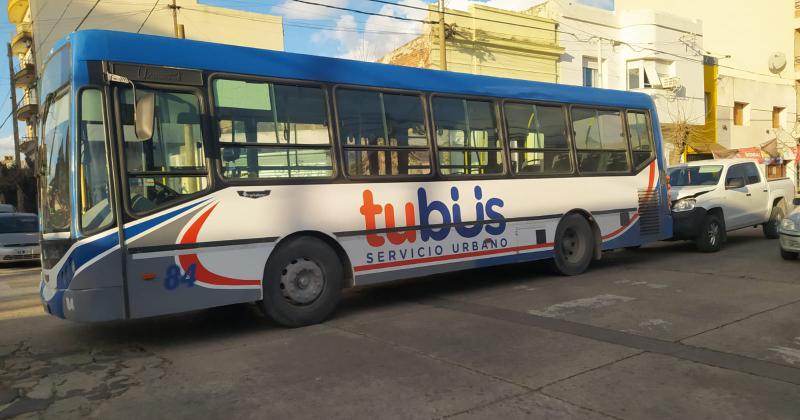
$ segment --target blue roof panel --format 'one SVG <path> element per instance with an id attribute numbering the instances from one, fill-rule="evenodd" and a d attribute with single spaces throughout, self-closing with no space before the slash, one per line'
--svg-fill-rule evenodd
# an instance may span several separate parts
<path id="1" fill-rule="evenodd" d="M 654 111 L 653 101 L 647 94 L 564 85 L 398 66 L 251 48 L 149 35 L 100 30 L 85 30 L 68 35 L 68 42 L 72 44 L 75 62 L 86 60 L 100 60 L 147 64 L 313 81 L 458 94 L 586 104 L 604 106 L 620 106 L 650 109 Z"/>

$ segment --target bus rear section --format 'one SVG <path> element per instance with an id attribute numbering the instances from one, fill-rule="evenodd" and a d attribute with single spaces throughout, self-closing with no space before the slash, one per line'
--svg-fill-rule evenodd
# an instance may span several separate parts
<path id="1" fill-rule="evenodd" d="M 43 279 L 42 298 L 49 313 L 72 320 L 97 321 L 147 317 L 245 302 L 257 302 L 273 320 L 290 327 L 322 322 L 335 310 L 341 289 L 451 271 L 552 258 L 558 273 L 579 275 L 606 250 L 637 246 L 672 236 L 656 112 L 647 96 L 612 92 L 599 96 L 592 90 L 492 78 L 496 90 L 475 91 L 484 78 L 459 83 L 448 73 L 254 50 L 139 35 L 90 31 L 77 33 L 49 61 L 44 74 L 45 99 L 40 168 Z M 225 73 L 186 67 L 181 51 L 190 45 L 210 69 L 238 63 Z M 128 44 L 126 60 L 106 61 L 106 45 Z M 157 44 L 163 66 L 134 64 L 145 59 Z M 318 80 L 321 66 L 340 79 Z"/>

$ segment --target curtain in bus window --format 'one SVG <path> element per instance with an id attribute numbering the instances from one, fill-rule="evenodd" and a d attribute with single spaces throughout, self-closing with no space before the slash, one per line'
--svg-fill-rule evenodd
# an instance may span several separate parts
<path id="1" fill-rule="evenodd" d="M 424 119 L 422 100 L 420 96 L 351 89 L 336 89 L 336 100 L 341 142 L 344 148 L 345 165 L 349 176 L 400 176 L 430 174 L 430 153 Z"/>
<path id="2" fill-rule="evenodd" d="M 218 125 L 219 141 L 222 149 L 223 175 L 227 178 L 249 178 L 330 177 L 333 173 L 332 157 L 327 119 L 327 107 L 323 91 L 317 87 L 285 85 L 264 82 L 216 79 L 214 83 L 215 112 Z"/>
<path id="3" fill-rule="evenodd" d="M 103 102 L 101 92 L 96 89 L 86 89 L 81 92 L 80 100 L 79 145 L 80 166 L 79 170 L 80 198 L 79 196 L 81 230 L 85 233 L 91 233 L 109 227 L 113 221 L 113 215 L 109 199 L 109 189 L 108 168 L 106 152 L 106 139 L 103 112 Z"/>
<path id="4" fill-rule="evenodd" d="M 133 109 L 133 97 L 131 89 L 122 91 L 123 132 L 125 143 L 125 159 L 128 176 L 129 196 L 130 207 L 135 212 L 140 213 L 161 207 L 183 196 L 194 194 L 207 188 L 207 175 L 198 99 L 191 93 L 136 89 L 137 97 L 150 93 L 155 95 L 155 110 L 154 133 L 151 139 L 141 141 L 135 136 Z"/>
<path id="5" fill-rule="evenodd" d="M 43 233 L 70 231 L 71 209 L 69 189 L 69 180 L 70 176 L 68 144 L 69 137 L 70 93 L 68 92 L 49 105 L 45 121 L 43 136 L 44 155 L 42 159 L 43 169 L 42 191 Z"/>
<path id="6" fill-rule="evenodd" d="M 502 145 L 497 133 L 494 109 L 492 102 L 452 98 L 434 97 L 433 102 L 433 111 L 439 155 L 440 170 L 443 174 L 452 175 L 472 175 L 495 174 L 503 172 Z"/>
<path id="7" fill-rule="evenodd" d="M 572 108 L 573 129 L 578 157 L 578 166 L 581 173 L 622 173 L 630 170 L 627 154 L 628 147 L 622 123 L 621 113 L 617 111 L 582 108 Z"/>
<path id="8" fill-rule="evenodd" d="M 572 167 L 566 133 L 566 126 L 563 108 L 559 106 L 548 106 L 529 104 L 505 104 L 505 113 L 508 130 L 512 170 L 517 173 L 534 174 L 560 174 L 572 172 Z"/>
<path id="9" fill-rule="evenodd" d="M 653 139 L 647 122 L 646 115 L 640 112 L 627 112 L 628 129 L 633 159 L 634 163 L 634 167 L 638 168 L 647 161 L 654 155 Z"/>

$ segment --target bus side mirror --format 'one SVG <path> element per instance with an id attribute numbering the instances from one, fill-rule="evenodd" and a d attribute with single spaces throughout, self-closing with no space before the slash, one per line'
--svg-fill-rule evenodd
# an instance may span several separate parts
<path id="1" fill-rule="evenodd" d="M 800 206 L 800 198 L 794 198 L 793 201 L 793 205 L 798 206 Z"/>
<path id="2" fill-rule="evenodd" d="M 745 185 L 744 179 L 740 177 L 736 177 L 738 178 L 728 178 L 726 181 L 725 185 L 726 189 L 736 189 L 743 188 Z"/>
<path id="3" fill-rule="evenodd" d="M 151 139 L 153 135 L 154 127 L 155 99 L 155 95 L 152 93 L 148 93 L 143 95 L 136 100 L 135 109 L 135 132 L 137 139 L 143 141 Z"/>

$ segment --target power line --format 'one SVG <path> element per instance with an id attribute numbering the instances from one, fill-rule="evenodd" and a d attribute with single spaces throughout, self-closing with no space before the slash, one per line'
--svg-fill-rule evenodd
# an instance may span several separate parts
<path id="1" fill-rule="evenodd" d="M 84 16 L 76 27 L 74 31 L 78 31 L 79 29 L 89 16 L 94 10 L 100 2 L 100 0 L 96 0 L 94 4 Z"/>
<path id="2" fill-rule="evenodd" d="M 2 129 L 8 121 L 11 116 L 13 115 L 13 111 L 11 111 L 6 117 L 2 124 L 0 124 L 0 129 Z M 23 101 L 24 97 L 18 101 L 17 106 L 19 106 Z"/>
<path id="3" fill-rule="evenodd" d="M 141 24 L 137 30 L 136 33 L 140 33 L 140 32 L 152 14 L 155 8 L 158 4 L 160 0 L 156 0 L 153 5 L 150 11 Z"/>

